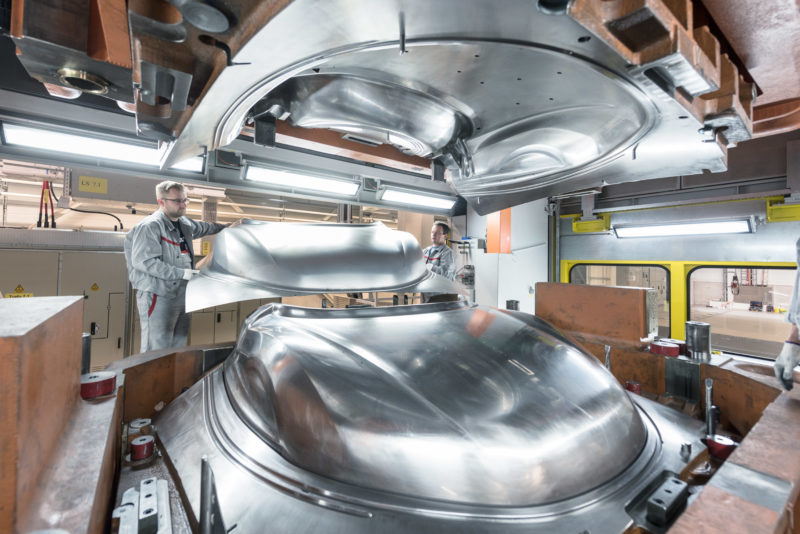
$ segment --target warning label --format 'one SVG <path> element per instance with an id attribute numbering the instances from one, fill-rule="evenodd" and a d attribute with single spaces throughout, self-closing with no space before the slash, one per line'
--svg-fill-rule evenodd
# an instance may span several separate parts
<path id="1" fill-rule="evenodd" d="M 79 176 L 78 191 L 85 192 L 103 194 L 108 194 L 108 179 L 81 175 Z"/>
<path id="2" fill-rule="evenodd" d="M 4 296 L 7 298 L 27 298 L 35 296 L 33 293 L 27 293 L 21 284 L 18 284 L 12 293 L 8 293 Z"/>
<path id="3" fill-rule="evenodd" d="M 97 283 L 95 283 L 91 286 L 90 290 L 93 291 L 98 291 L 99 289 L 99 287 Z"/>

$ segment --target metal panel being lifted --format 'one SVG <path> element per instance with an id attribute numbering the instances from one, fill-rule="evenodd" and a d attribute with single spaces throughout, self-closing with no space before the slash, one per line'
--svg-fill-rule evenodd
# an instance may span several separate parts
<path id="1" fill-rule="evenodd" d="M 189 282 L 186 292 L 186 310 L 191 311 L 226 303 L 259 298 L 368 291 L 401 292 L 433 292 L 458 294 L 461 290 L 455 283 L 427 269 L 418 242 L 409 233 L 387 229 L 381 222 L 369 224 L 331 224 L 269 223 L 244 219 L 216 236 L 214 251 L 199 264 L 200 274 Z"/>

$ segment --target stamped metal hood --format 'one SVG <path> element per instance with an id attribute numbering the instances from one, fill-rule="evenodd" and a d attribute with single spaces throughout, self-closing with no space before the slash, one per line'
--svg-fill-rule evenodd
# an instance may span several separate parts
<path id="1" fill-rule="evenodd" d="M 190 311 L 242 300 L 327 293 L 342 293 L 368 291 L 461 293 L 462 289 L 453 282 L 427 269 L 418 243 L 412 235 L 406 232 L 391 230 L 378 221 L 371 224 L 273 223 L 243 219 L 217 235 L 212 253 L 197 265 L 201 273 L 189 282 L 186 292 L 186 310 Z"/>
<path id="2" fill-rule="evenodd" d="M 704 424 L 635 396 L 630 397 L 604 367 L 546 323 L 530 315 L 468 304 L 463 302 L 357 309 L 311 309 L 269 303 L 249 317 L 227 361 L 171 403 L 155 420 L 160 443 L 175 471 L 192 515 L 200 512 L 201 459 L 213 470 L 222 521 L 249 533 L 268 527 L 286 533 L 483 533 L 620 532 L 631 526 L 630 501 L 666 471 L 681 470 L 685 464 L 678 455 L 681 444 L 699 439 Z"/>

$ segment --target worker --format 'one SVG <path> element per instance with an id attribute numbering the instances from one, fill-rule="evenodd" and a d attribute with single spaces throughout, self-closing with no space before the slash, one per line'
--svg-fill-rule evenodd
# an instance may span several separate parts
<path id="1" fill-rule="evenodd" d="M 792 323 L 790 334 L 785 342 L 781 351 L 774 363 L 774 367 L 775 375 L 787 390 L 791 390 L 793 386 L 793 371 L 794 367 L 800 364 L 800 331 L 798 327 L 800 324 L 800 239 L 796 242 L 797 254 L 797 259 L 798 267 L 789 312 L 786 320 Z"/>
<path id="2" fill-rule="evenodd" d="M 450 280 L 454 280 L 456 270 L 454 252 L 447 246 L 446 241 L 450 233 L 450 229 L 448 225 L 442 222 L 435 222 L 431 229 L 431 237 L 432 245 L 423 250 L 423 256 L 426 266 L 429 270 Z M 453 295 L 436 293 L 422 293 L 422 302 L 430 302 L 454 300 L 457 296 Z"/>
<path id="3" fill-rule="evenodd" d="M 136 301 L 141 323 L 141 352 L 186 345 L 189 327 L 189 317 L 185 310 L 185 292 L 188 281 L 200 271 L 194 269 L 193 239 L 217 233 L 228 225 L 194 221 L 185 216 L 188 199 L 183 185 L 173 181 L 163 181 L 156 186 L 156 196 L 159 209 L 135 225 L 126 235 L 124 249 L 129 279 L 137 294 Z"/>

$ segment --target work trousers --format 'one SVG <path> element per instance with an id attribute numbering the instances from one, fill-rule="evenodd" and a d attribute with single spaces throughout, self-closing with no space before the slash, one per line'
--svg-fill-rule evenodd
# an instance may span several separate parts
<path id="1" fill-rule="evenodd" d="M 176 297 L 166 297 L 146 291 L 137 291 L 137 306 L 140 318 L 141 332 L 141 343 L 140 352 L 173 347 L 182 347 L 186 345 L 189 330 L 190 320 L 189 316 L 185 311 L 185 283 L 182 283 L 180 291 Z"/>

